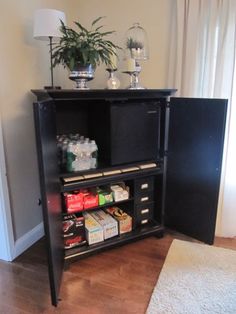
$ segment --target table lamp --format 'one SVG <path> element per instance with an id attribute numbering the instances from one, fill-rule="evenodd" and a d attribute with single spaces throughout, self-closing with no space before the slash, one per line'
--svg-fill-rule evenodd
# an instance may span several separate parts
<path id="1" fill-rule="evenodd" d="M 53 77 L 52 50 L 52 44 L 53 39 L 60 38 L 62 35 L 60 31 L 61 22 L 62 20 L 64 24 L 66 24 L 66 20 L 64 12 L 52 9 L 40 9 L 35 12 L 34 19 L 34 38 L 37 39 L 46 41 L 49 40 L 50 50 L 50 54 L 51 76 L 51 86 L 46 86 L 45 89 L 47 89 L 60 88 L 54 86 Z"/>

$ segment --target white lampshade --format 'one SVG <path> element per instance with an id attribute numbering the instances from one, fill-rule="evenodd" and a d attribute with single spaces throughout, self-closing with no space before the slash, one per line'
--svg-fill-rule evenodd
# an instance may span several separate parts
<path id="1" fill-rule="evenodd" d="M 49 37 L 58 38 L 62 36 L 60 29 L 61 24 L 60 20 L 62 20 L 64 24 L 66 24 L 66 20 L 64 12 L 52 9 L 40 9 L 35 12 L 34 19 L 34 37 L 35 39 L 44 40 L 48 40 Z"/>

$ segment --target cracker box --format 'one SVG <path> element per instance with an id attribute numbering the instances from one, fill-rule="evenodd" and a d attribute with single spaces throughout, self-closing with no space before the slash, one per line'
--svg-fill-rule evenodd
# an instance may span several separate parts
<path id="1" fill-rule="evenodd" d="M 67 249 L 82 245 L 86 243 L 85 234 L 84 217 L 82 216 L 78 216 L 74 214 L 69 214 L 71 215 L 65 215 L 63 218 L 63 230 L 64 248 Z"/>
<path id="2" fill-rule="evenodd" d="M 110 214 L 118 223 L 119 229 L 119 234 L 123 234 L 132 231 L 132 217 L 130 216 L 121 209 L 117 207 L 111 207 L 106 209 L 106 212 Z"/>
<path id="3" fill-rule="evenodd" d="M 113 195 L 114 201 L 118 202 L 119 201 L 125 200 L 129 198 L 129 187 L 127 186 L 122 182 L 120 183 L 115 185 L 111 185 L 111 189 L 113 193 Z"/>
<path id="4" fill-rule="evenodd" d="M 85 212 L 84 211 L 83 215 L 85 219 L 85 226 L 86 238 L 89 245 L 96 243 L 101 242 L 104 240 L 103 229 L 101 226 L 89 213 Z"/>
<path id="5" fill-rule="evenodd" d="M 66 210 L 69 213 L 74 213 L 83 210 L 83 194 L 79 192 L 75 192 L 73 193 L 64 193 L 65 202 Z"/>
<path id="6" fill-rule="evenodd" d="M 108 214 L 102 210 L 98 210 L 91 213 L 92 217 L 102 226 L 104 234 L 104 239 L 108 239 L 117 235 L 118 235 L 118 225 L 117 221 Z"/>

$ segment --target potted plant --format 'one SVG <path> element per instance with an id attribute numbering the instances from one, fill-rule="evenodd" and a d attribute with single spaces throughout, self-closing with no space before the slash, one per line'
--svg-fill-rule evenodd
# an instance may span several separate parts
<path id="1" fill-rule="evenodd" d="M 137 40 L 132 38 L 133 37 L 129 37 L 127 40 L 126 45 L 127 48 L 131 50 L 134 49 L 142 49 L 144 47 L 143 43 Z"/>
<path id="2" fill-rule="evenodd" d="M 112 67 L 112 55 L 116 55 L 116 48 L 120 48 L 119 47 L 106 38 L 107 36 L 113 34 L 115 31 L 102 31 L 103 25 L 97 26 L 97 23 L 104 17 L 99 17 L 92 22 L 90 31 L 87 29 L 78 22 L 74 22 L 78 29 L 78 31 L 68 27 L 61 21 L 61 30 L 62 36 L 58 44 L 54 46 L 52 55 L 54 68 L 57 64 L 61 64 L 70 70 L 70 74 L 69 78 L 76 81 L 78 88 L 87 89 L 86 82 L 94 77 L 95 68 L 102 63 L 106 64 L 107 67 Z"/>

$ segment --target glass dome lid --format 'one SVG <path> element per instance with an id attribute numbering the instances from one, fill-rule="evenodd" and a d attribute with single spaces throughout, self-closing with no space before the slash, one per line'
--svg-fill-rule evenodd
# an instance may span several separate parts
<path id="1" fill-rule="evenodd" d="M 149 53 L 148 40 L 146 32 L 140 25 L 139 23 L 134 23 L 133 26 L 128 29 L 126 33 L 125 41 L 126 57 L 128 58 L 132 58 L 136 60 L 145 60 L 149 58 Z"/>

